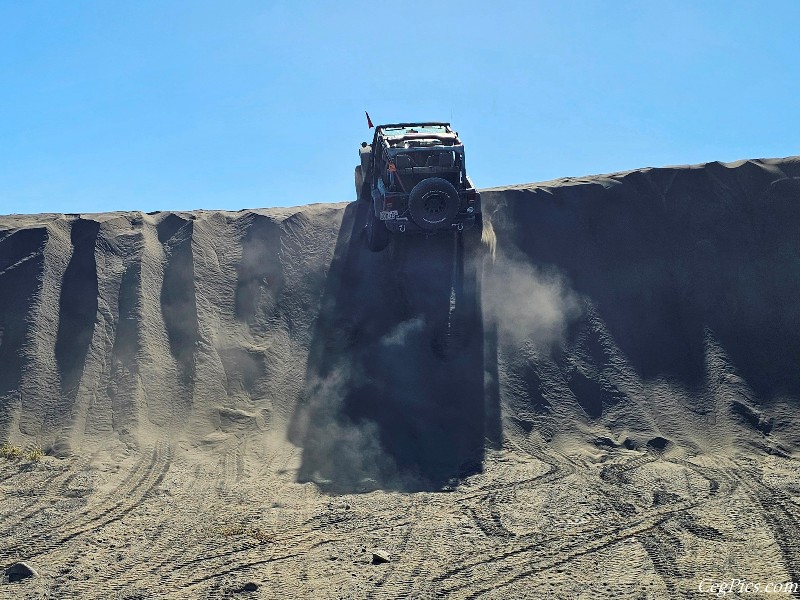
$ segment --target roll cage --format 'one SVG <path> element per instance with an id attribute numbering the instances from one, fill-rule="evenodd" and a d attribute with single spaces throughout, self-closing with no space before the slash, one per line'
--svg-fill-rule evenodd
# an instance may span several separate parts
<path id="1" fill-rule="evenodd" d="M 449 124 L 444 122 L 422 122 L 418 123 L 401 123 L 381 125 L 376 126 L 373 140 L 369 172 L 371 188 L 381 187 L 387 192 L 407 193 L 422 179 L 433 176 L 444 178 L 461 190 L 465 189 L 470 185 L 467 179 L 464 156 L 464 146 Z"/>

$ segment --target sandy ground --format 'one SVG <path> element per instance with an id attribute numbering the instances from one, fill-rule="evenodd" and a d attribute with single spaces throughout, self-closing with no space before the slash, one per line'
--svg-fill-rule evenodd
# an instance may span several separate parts
<path id="1" fill-rule="evenodd" d="M 398 240 L 381 254 L 368 253 L 361 238 L 365 206 L 355 203 L 232 212 L 9 216 L 0 218 L 0 441 L 45 457 L 0 457 L 0 567 L 24 560 L 40 575 L 20 582 L 0 582 L 1 598 L 660 598 L 713 597 L 713 585 L 738 580 L 749 588 L 725 597 L 781 597 L 788 582 L 800 583 L 798 443 L 800 284 L 800 159 L 790 158 L 636 171 L 483 191 L 484 234 Z"/>
<path id="2" fill-rule="evenodd" d="M 276 598 L 299 597 L 344 598 L 459 597 L 513 598 L 691 598 L 704 582 L 740 579 L 763 583 L 796 581 L 800 477 L 797 461 L 785 459 L 689 459 L 670 452 L 617 450 L 590 456 L 513 442 L 487 456 L 485 473 L 468 477 L 452 492 L 321 494 L 313 483 L 298 484 L 299 451 L 290 445 L 252 450 L 244 438 L 213 462 L 199 463 L 190 450 L 165 440 L 139 454 L 101 452 L 83 459 L 46 459 L 34 466 L 2 464 L 3 521 L 2 560 L 27 559 L 41 573 L 39 578 L 0 588 L 7 598 Z M 371 564 L 374 550 L 388 552 L 390 563 Z M 258 586 L 256 591 L 245 591 L 248 583 Z"/>

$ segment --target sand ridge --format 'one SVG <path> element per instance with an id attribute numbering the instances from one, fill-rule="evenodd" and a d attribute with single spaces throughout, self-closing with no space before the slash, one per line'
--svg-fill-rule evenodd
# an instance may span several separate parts
<path id="1" fill-rule="evenodd" d="M 44 448 L 44 459 L 0 458 L 0 566 L 25 559 L 40 573 L 34 580 L 0 584 L 0 598 L 406 597 L 667 598 L 691 596 L 704 581 L 800 582 L 800 558 L 795 547 L 800 499 L 797 353 L 800 159 L 794 157 L 649 169 L 484 190 L 485 239 L 459 235 L 399 240 L 381 254 L 368 253 L 361 238 L 365 206 L 352 203 L 256 210 L 0 216 L 0 439 L 27 452 Z M 373 565 L 373 550 L 390 560 Z"/>

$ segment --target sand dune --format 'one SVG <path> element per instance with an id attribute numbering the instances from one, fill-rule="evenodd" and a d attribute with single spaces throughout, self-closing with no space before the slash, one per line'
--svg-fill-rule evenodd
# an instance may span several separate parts
<path id="1" fill-rule="evenodd" d="M 585 598 L 687 597 L 709 582 L 800 583 L 798 424 L 800 333 L 800 158 L 662 168 L 483 190 L 484 239 L 466 235 L 396 240 L 384 253 L 369 253 L 361 240 L 364 206 L 348 203 L 228 212 L 57 214 L 0 217 L 0 440 L 23 450 L 23 457 L 0 458 L 0 566 L 26 560 L 38 577 L 0 585 L 0 598 L 410 597 Z M 46 454 L 39 462 L 25 456 L 39 446 Z"/>

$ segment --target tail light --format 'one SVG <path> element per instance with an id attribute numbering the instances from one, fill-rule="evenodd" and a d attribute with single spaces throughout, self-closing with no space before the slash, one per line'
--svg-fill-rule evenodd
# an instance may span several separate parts
<path id="1" fill-rule="evenodd" d="M 478 195 L 477 190 L 473 189 L 472 189 L 465 191 L 465 197 L 467 201 L 471 204 L 475 203 L 477 199 Z"/>

